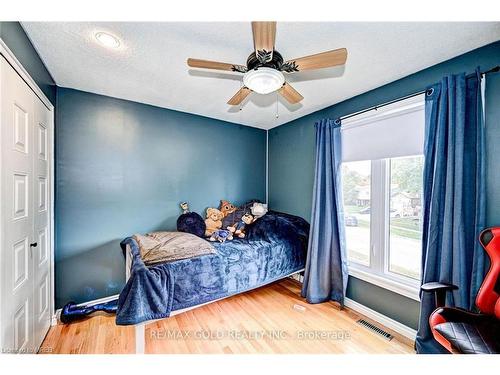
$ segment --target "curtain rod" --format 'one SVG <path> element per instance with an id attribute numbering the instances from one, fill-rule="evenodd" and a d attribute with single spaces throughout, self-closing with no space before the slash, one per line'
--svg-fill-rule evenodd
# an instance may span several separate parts
<path id="1" fill-rule="evenodd" d="M 361 111 L 350 114 L 345 116 L 342 116 L 335 121 L 341 120 L 340 121 L 374 110 L 376 110 L 379 108 L 407 99 L 426 93 L 427 90 L 422 90 L 397 99 L 395 99 L 387 102 L 374 106 L 368 108 Z M 487 74 L 492 73 L 496 73 L 500 71 L 500 65 L 498 65 L 486 71 L 480 73 L 481 77 Z"/>

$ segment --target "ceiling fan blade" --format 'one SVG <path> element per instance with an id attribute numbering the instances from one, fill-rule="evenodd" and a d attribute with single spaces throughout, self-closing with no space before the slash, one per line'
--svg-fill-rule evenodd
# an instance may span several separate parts
<path id="1" fill-rule="evenodd" d="M 275 44 L 276 30 L 276 22 L 265 22 L 259 21 L 257 22 L 252 22 L 252 27 L 254 46 L 255 52 L 258 59 L 262 62 L 271 61 Z"/>
<path id="2" fill-rule="evenodd" d="M 236 64 L 232 64 L 213 61 L 197 59 L 189 58 L 188 57 L 187 64 L 189 67 L 198 68 L 212 69 L 219 70 L 233 71 L 238 72 L 245 73 L 247 70 L 246 66 Z"/>
<path id="3" fill-rule="evenodd" d="M 318 69 L 336 66 L 345 64 L 347 57 L 347 49 L 343 48 L 334 50 L 303 57 L 286 61 L 282 66 L 282 70 L 289 72 L 309 70 Z"/>
<path id="4" fill-rule="evenodd" d="M 303 96 L 299 93 L 289 84 L 285 82 L 281 89 L 278 90 L 281 95 L 291 104 L 295 104 L 299 102 L 303 99 Z"/>
<path id="5" fill-rule="evenodd" d="M 242 87 L 227 103 L 227 104 L 232 105 L 237 105 L 241 103 L 241 102 L 253 91 L 246 87 Z"/>

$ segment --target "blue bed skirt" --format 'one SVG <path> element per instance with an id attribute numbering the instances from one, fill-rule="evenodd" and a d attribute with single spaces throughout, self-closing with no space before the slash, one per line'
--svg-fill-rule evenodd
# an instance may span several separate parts
<path id="1" fill-rule="evenodd" d="M 266 215 L 247 227 L 247 238 L 213 244 L 217 253 L 146 267 L 140 256 L 137 243 L 130 237 L 122 241 L 121 246 L 125 253 L 126 245 L 130 245 L 132 256 L 131 276 L 120 294 L 116 319 L 117 325 L 129 325 L 167 317 L 173 311 L 201 304 L 256 288 L 287 276 L 304 268 L 306 259 L 309 225 L 303 218 L 271 211 Z"/>

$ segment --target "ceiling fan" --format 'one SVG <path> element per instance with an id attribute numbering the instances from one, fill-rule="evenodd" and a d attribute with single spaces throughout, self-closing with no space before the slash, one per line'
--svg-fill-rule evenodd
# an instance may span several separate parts
<path id="1" fill-rule="evenodd" d="M 303 96 L 294 89 L 285 79 L 283 72 L 290 73 L 336 66 L 345 64 L 347 57 L 347 50 L 343 48 L 289 60 L 284 60 L 281 54 L 275 50 L 276 22 L 252 22 L 252 27 L 254 46 L 255 51 L 250 54 L 245 65 L 225 63 L 198 59 L 188 58 L 187 63 L 189 67 L 230 71 L 243 73 L 243 86 L 227 103 L 231 105 L 239 105 L 252 91 L 262 95 L 277 91 L 291 104 L 296 104 L 302 100 Z"/>

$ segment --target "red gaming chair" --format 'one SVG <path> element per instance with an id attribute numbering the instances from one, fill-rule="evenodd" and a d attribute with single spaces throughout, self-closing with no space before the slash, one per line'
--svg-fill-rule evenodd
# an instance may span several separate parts
<path id="1" fill-rule="evenodd" d="M 476 299 L 476 305 L 481 313 L 474 313 L 460 308 L 444 307 L 446 292 L 452 290 L 459 289 L 454 285 L 434 282 L 421 285 L 422 292 L 435 292 L 436 310 L 430 315 L 429 322 L 434 338 L 451 353 L 484 354 L 500 353 L 500 226 L 484 230 L 479 237 L 480 242 L 490 258 L 490 268 L 481 286 Z"/>

